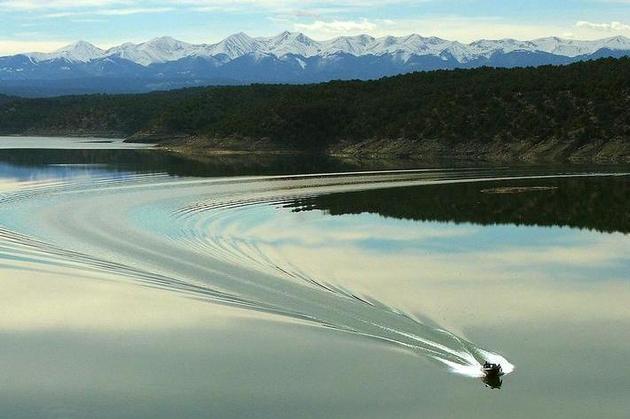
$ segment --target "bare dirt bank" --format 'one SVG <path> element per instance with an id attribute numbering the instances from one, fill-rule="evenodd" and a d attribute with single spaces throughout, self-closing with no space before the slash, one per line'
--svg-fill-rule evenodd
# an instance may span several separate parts
<path id="1" fill-rule="evenodd" d="M 298 150 L 267 139 L 233 138 L 210 139 L 199 137 L 183 137 L 145 137 L 138 142 L 156 142 L 160 148 L 190 156 L 201 156 L 251 154 L 302 154 L 317 153 L 341 158 L 360 159 L 399 159 L 423 161 L 444 161 L 451 160 L 464 161 L 557 163 L 562 162 L 630 163 L 630 141 L 619 139 L 604 141 L 593 140 L 583 144 L 574 141 L 564 142 L 553 139 L 542 141 L 498 142 L 477 142 L 451 143 L 434 140 L 413 141 L 405 139 L 372 139 L 356 142 L 340 141 L 322 150 Z M 138 138 L 129 138 L 131 142 L 139 140 Z"/>

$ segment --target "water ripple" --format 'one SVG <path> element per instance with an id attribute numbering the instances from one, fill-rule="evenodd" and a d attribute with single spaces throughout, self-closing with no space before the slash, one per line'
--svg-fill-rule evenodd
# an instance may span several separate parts
<path id="1" fill-rule="evenodd" d="M 173 178 L 163 175 L 137 175 L 120 178 L 103 177 L 36 184 L 0 196 L 0 219 L 4 226 L 0 230 L 0 257 L 5 265 L 19 262 L 23 266 L 54 266 L 58 268 L 110 273 L 145 286 L 155 287 L 191 297 L 306 321 L 312 324 L 388 342 L 415 354 L 438 361 L 456 373 L 479 377 L 483 360 L 500 362 L 508 373 L 514 368 L 506 359 L 440 327 L 423 321 L 370 295 L 362 295 L 348 286 L 314 274 L 274 249 L 273 243 L 252 239 L 249 232 L 296 198 L 336 192 L 440 183 L 475 182 L 503 179 L 525 179 L 554 177 L 529 170 L 497 177 L 496 170 L 436 170 L 203 179 Z M 588 174 L 561 174 L 558 176 L 583 176 Z"/>

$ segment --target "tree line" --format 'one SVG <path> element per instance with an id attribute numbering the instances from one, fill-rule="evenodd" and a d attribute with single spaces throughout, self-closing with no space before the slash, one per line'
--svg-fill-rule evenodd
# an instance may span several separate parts
<path id="1" fill-rule="evenodd" d="M 164 135 L 185 135 L 212 138 L 268 139 L 281 145 L 301 149 L 322 149 L 335 142 L 371 139 L 437 140 L 445 143 L 505 141 L 534 141 L 552 138 L 571 141 L 578 145 L 593 140 L 630 140 L 630 57 L 582 62 L 565 66 L 502 69 L 494 68 L 421 72 L 369 81 L 338 81 L 309 85 L 264 85 L 205 87 L 143 94 L 109 95 L 105 94 L 33 99 L 0 97 L 0 134 L 54 133 L 61 134 L 85 133 L 128 136 L 149 132 Z"/>

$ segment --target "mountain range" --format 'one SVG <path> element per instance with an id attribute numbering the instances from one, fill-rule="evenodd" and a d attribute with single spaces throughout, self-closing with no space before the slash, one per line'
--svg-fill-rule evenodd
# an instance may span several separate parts
<path id="1" fill-rule="evenodd" d="M 50 53 L 26 53 L 0 58 L 0 93 L 28 96 L 50 96 L 62 94 L 104 92 L 112 93 L 163 90 L 190 86 L 262 83 L 310 83 L 341 79 L 372 79 L 404 73 L 442 69 L 471 68 L 483 66 L 502 67 L 521 67 L 551 64 L 559 65 L 605 57 L 618 57 L 630 55 L 630 39 L 622 36 L 592 41 L 571 40 L 554 37 L 525 41 L 511 39 L 493 40 L 479 40 L 468 44 L 415 34 L 401 37 L 388 36 L 377 38 L 368 35 L 348 36 L 325 41 L 316 41 L 301 33 L 285 32 L 273 37 L 251 37 L 244 33 L 234 34 L 215 44 L 191 44 L 168 37 L 157 38 L 140 44 L 127 43 L 104 50 L 82 40 Z"/>

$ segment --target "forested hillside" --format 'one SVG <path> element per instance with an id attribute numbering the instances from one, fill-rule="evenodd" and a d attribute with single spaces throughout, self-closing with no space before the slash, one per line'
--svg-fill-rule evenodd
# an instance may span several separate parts
<path id="1" fill-rule="evenodd" d="M 0 93 L 0 105 L 8 102 L 12 100 L 13 100 L 13 98 L 5 95 L 1 95 Z"/>
<path id="2" fill-rule="evenodd" d="M 502 69 L 487 68 L 417 73 L 371 81 L 342 81 L 311 85 L 261 85 L 201 88 L 136 95 L 105 95 L 73 96 L 44 99 L 13 99 L 3 103 L 0 97 L 0 133 L 6 134 L 117 135 L 139 138 L 199 138 L 209 140 L 228 139 L 244 148 L 264 138 L 279 148 L 298 150 L 348 150 L 360 154 L 363 145 L 373 155 L 393 142 L 402 154 L 412 154 L 427 144 L 445 149 L 473 145 L 484 148 L 489 144 L 561 144 L 566 154 L 594 143 L 599 153 L 610 143 L 616 144 L 608 153 L 627 153 L 630 134 L 630 58 L 598 60 L 557 67 Z M 512 148 L 516 152 L 523 152 L 522 148 Z"/>

